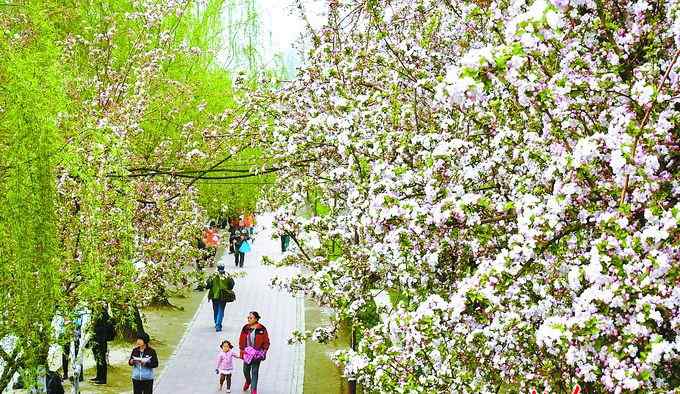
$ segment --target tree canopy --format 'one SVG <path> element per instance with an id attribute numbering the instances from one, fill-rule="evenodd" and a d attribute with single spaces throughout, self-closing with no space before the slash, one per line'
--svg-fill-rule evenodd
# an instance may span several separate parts
<path id="1" fill-rule="evenodd" d="M 279 174 L 277 231 L 292 234 L 301 248 L 283 263 L 304 266 L 301 276 L 279 284 L 334 308 L 336 324 L 347 321 L 361 334 L 358 347 L 336 354 L 345 371 L 374 393 L 453 392 L 484 393 L 528 390 L 532 387 L 567 393 L 577 382 L 590 392 L 669 392 L 680 383 L 679 337 L 680 169 L 678 156 L 680 7 L 679 2 L 551 0 L 349 1 L 330 1 L 329 21 L 322 30 L 308 32 L 313 46 L 294 80 L 270 94 L 275 105 L 272 154 L 287 169 Z M 317 196 L 325 206 L 323 213 L 306 218 L 309 194 Z M 334 335 L 336 325 L 302 335 L 324 340 Z"/>
<path id="2" fill-rule="evenodd" d="M 27 0 L 0 5 L 0 246 L 0 311 L 0 336 L 3 340 L 1 390 L 20 366 L 29 371 L 45 363 L 50 344 L 65 338 L 55 338 L 51 325 L 56 314 L 69 319 L 79 307 L 96 312 L 107 304 L 116 310 L 118 324 L 133 318 L 135 307 L 166 301 L 170 291 L 189 286 L 195 261 L 203 255 L 196 242 L 208 217 L 215 217 L 214 206 L 227 209 L 229 213 L 253 210 L 264 181 L 241 163 L 251 161 L 254 155 L 247 139 L 226 139 L 226 130 L 235 133 L 254 112 L 243 103 L 255 80 L 253 73 L 234 74 L 217 63 L 217 54 L 227 44 L 220 40 L 223 1 L 134 1 L 130 0 L 82 1 Z M 236 198 L 207 182 L 235 175 L 243 183 Z"/>

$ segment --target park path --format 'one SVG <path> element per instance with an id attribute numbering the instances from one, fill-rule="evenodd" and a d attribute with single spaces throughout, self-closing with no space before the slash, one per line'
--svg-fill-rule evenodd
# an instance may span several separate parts
<path id="1" fill-rule="evenodd" d="M 262 265 L 262 256 L 281 257 L 279 239 L 272 240 L 272 216 L 267 214 L 258 217 L 258 233 L 253 244 L 253 250 L 246 255 L 244 269 L 247 275 L 236 279 L 235 291 L 237 296 L 236 301 L 227 305 L 222 332 L 215 333 L 212 306 L 206 299 L 202 302 L 176 350 L 170 360 L 161 360 L 161 368 L 154 392 L 162 394 L 191 394 L 218 393 L 218 378 L 214 371 L 219 343 L 226 338 L 238 349 L 238 337 L 249 311 L 258 311 L 261 316 L 261 323 L 267 327 L 270 336 L 271 346 L 266 360 L 261 363 L 258 388 L 258 394 L 302 394 L 304 363 L 304 345 L 289 345 L 287 341 L 292 331 L 304 328 L 304 305 L 302 299 L 269 286 L 271 278 L 276 275 L 293 275 L 293 268 L 278 268 Z M 241 360 L 235 359 L 235 371 L 232 376 L 232 393 L 241 393 L 244 380 Z M 233 255 L 225 253 L 219 261 L 230 271 L 235 271 Z"/>

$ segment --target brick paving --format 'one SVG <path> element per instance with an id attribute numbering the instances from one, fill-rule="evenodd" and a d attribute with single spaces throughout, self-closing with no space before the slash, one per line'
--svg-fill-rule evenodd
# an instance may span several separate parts
<path id="1" fill-rule="evenodd" d="M 260 366 L 258 394 L 301 394 L 304 377 L 304 345 L 289 345 L 287 341 L 292 330 L 304 328 L 304 309 L 303 300 L 269 286 L 270 280 L 274 275 L 290 275 L 293 271 L 289 268 L 282 269 L 261 265 L 262 256 L 280 257 L 280 244 L 278 239 L 271 240 L 271 215 L 258 216 L 260 230 L 255 239 L 252 252 L 246 254 L 244 269 L 247 275 L 236 279 L 235 291 L 237 298 L 235 302 L 227 304 L 222 332 L 214 332 L 212 305 L 206 300 L 202 302 L 193 320 L 174 354 L 170 360 L 160 360 L 162 369 L 158 375 L 154 392 L 162 394 L 189 394 L 218 393 L 218 378 L 214 371 L 219 343 L 224 339 L 230 340 L 236 348 L 241 327 L 245 324 L 248 312 L 252 310 L 258 311 L 262 317 L 260 322 L 266 326 L 269 332 L 271 345 L 267 358 Z M 241 360 L 237 359 L 232 377 L 232 393 L 241 393 L 244 380 Z M 221 259 L 228 271 L 235 271 L 233 255 L 224 253 Z"/>

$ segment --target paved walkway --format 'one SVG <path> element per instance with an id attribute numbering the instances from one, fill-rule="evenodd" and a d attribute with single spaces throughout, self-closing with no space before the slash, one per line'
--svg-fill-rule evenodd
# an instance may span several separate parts
<path id="1" fill-rule="evenodd" d="M 258 216 L 260 231 L 256 236 L 252 251 L 246 255 L 244 269 L 247 275 L 236 280 L 235 290 L 237 297 L 236 301 L 227 305 L 222 332 L 217 333 L 214 329 L 212 305 L 206 299 L 202 303 L 171 360 L 161 360 L 161 366 L 167 366 L 159 374 L 154 392 L 162 394 L 189 394 L 218 393 L 218 377 L 214 372 L 219 343 L 225 338 L 237 347 L 241 327 L 245 324 L 249 311 L 258 311 L 261 316 L 261 322 L 269 331 L 271 346 L 266 360 L 261 363 L 258 388 L 258 394 L 302 394 L 304 363 L 304 345 L 289 345 L 287 341 L 292 330 L 304 328 L 304 309 L 303 300 L 269 286 L 270 280 L 275 274 L 289 275 L 293 273 L 292 268 L 280 269 L 261 265 L 261 256 L 280 257 L 280 243 L 278 239 L 271 240 L 271 215 Z M 235 372 L 232 376 L 232 393 L 241 393 L 244 380 L 241 360 L 235 359 Z M 235 271 L 232 254 L 224 254 L 221 259 L 228 271 Z"/>

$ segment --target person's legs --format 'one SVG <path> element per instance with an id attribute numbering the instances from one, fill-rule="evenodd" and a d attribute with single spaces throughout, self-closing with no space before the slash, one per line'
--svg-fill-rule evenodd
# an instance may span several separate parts
<path id="1" fill-rule="evenodd" d="M 231 373 L 230 373 L 226 375 L 226 378 L 227 390 L 230 390 L 231 386 Z"/>
<path id="2" fill-rule="evenodd" d="M 106 355 L 108 346 L 106 341 L 100 342 L 95 341 L 92 347 L 93 354 L 96 364 L 96 369 L 97 373 L 95 378 L 91 380 L 105 384 L 107 380 L 107 374 Z"/>
<path id="3" fill-rule="evenodd" d="M 235 248 L 234 256 L 235 266 L 238 267 L 239 267 L 239 258 L 240 252 Z"/>
<path id="4" fill-rule="evenodd" d="M 107 373 L 108 371 L 107 366 L 107 362 L 108 344 L 105 340 L 103 343 L 102 341 L 102 347 L 101 368 L 102 370 L 101 375 L 101 379 L 102 384 L 106 384 L 107 382 Z"/>
<path id="5" fill-rule="evenodd" d="M 153 390 L 153 380 L 147 380 L 143 381 L 143 394 L 152 394 Z"/>
<path id="6" fill-rule="evenodd" d="M 143 382 L 138 380 L 132 379 L 133 390 L 133 394 L 143 394 Z"/>
<path id="7" fill-rule="evenodd" d="M 67 380 L 68 378 L 69 357 L 70 349 L 70 342 L 66 344 L 65 344 L 62 349 L 62 364 L 63 380 Z"/>
<path id="8" fill-rule="evenodd" d="M 224 313 L 226 305 L 226 301 L 213 301 L 215 302 L 213 303 L 218 305 L 218 309 L 216 321 L 216 327 L 217 331 L 221 331 L 222 329 L 222 322 L 224 317 Z"/>
<path id="9" fill-rule="evenodd" d="M 243 365 L 243 371 L 245 379 L 244 390 L 247 390 L 251 383 L 251 364 L 248 364 L 244 362 Z"/>
<path id="10" fill-rule="evenodd" d="M 74 339 L 74 366 L 73 364 L 74 371 L 78 376 L 78 381 L 80 382 L 84 381 L 83 370 L 84 372 L 82 356 L 81 358 L 78 357 L 80 345 L 79 332 Z M 79 362 L 78 366 L 75 364 Z"/>
<path id="11" fill-rule="evenodd" d="M 220 374 L 219 383 L 219 390 L 221 390 L 223 386 L 224 380 L 225 382 L 226 375 L 222 374 Z"/>
<path id="12" fill-rule="evenodd" d="M 251 364 L 251 384 L 252 390 L 256 390 L 257 388 L 259 372 L 260 361 L 252 361 Z"/>
<path id="13" fill-rule="evenodd" d="M 239 267 L 241 267 L 241 269 L 244 265 L 244 261 L 245 253 L 243 252 L 238 252 L 239 263 Z"/>
<path id="14" fill-rule="evenodd" d="M 211 300 L 214 314 L 214 324 L 217 329 L 218 322 L 219 306 L 219 302 L 216 301 L 218 300 Z"/>

